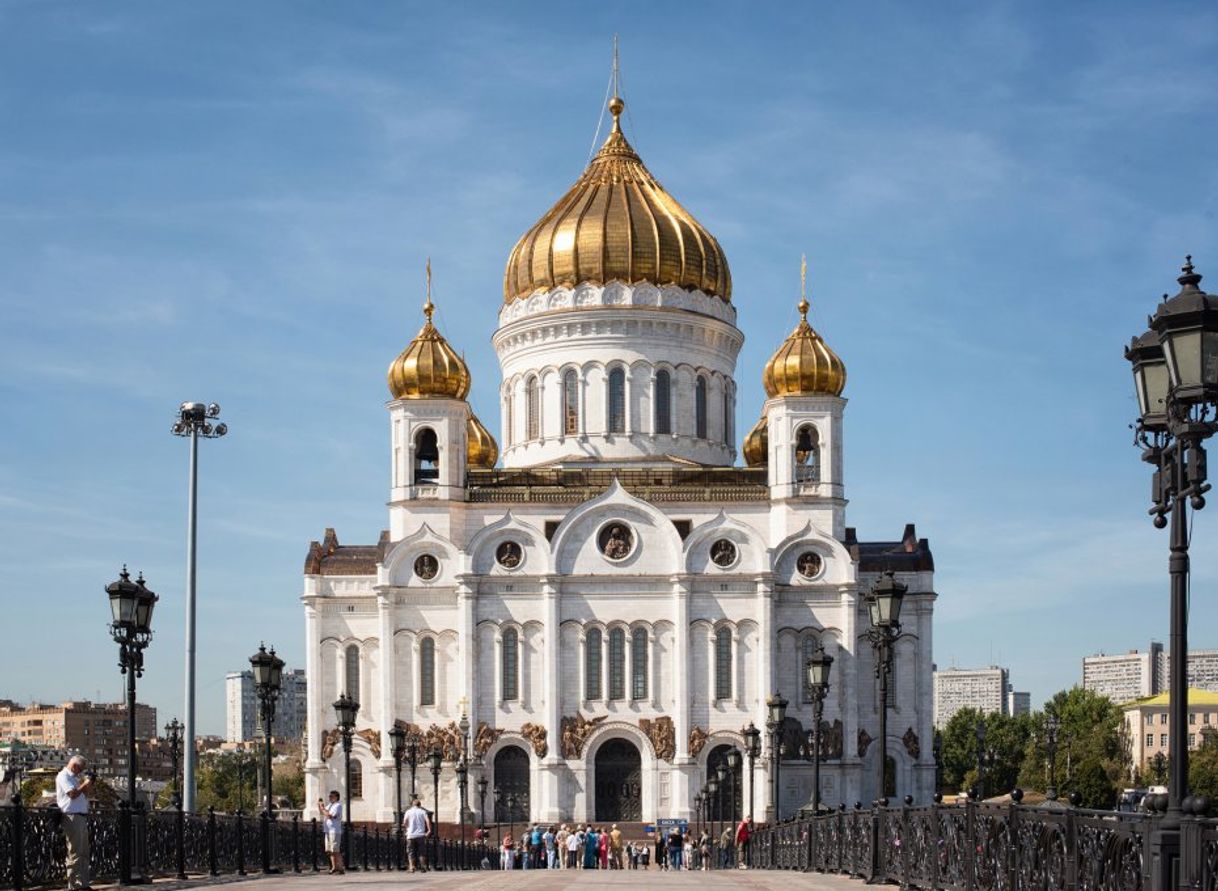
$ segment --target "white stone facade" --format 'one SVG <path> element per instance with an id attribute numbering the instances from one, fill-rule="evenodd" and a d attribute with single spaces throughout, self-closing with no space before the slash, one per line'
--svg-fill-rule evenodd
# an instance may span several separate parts
<path id="1" fill-rule="evenodd" d="M 494 340 L 503 371 L 504 470 L 475 472 L 464 465 L 467 406 L 461 399 L 414 399 L 389 402 L 391 463 L 388 530 L 376 546 L 343 547 L 332 532 L 311 548 L 304 581 L 308 665 L 307 796 L 343 786 L 332 702 L 345 691 L 361 702 L 353 753 L 361 794 L 351 802 L 355 820 L 389 820 L 395 807 L 394 768 L 387 732 L 398 720 L 438 741 L 465 712 L 479 738 L 471 753 L 469 807 L 478 813 L 477 778 L 504 786 L 496 765 L 527 764 L 527 817 L 545 821 L 689 817 L 718 746 L 743 747 L 742 729 L 751 722 L 764 732 L 752 790 L 746 768 L 740 798 L 763 820 L 771 803 L 766 698 L 773 692 L 788 698 L 787 757 L 780 768 L 782 815 L 790 816 L 811 799 L 811 763 L 797 751 L 813 715 L 803 682 L 804 661 L 818 641 L 835 660 L 824 717 L 827 736 L 821 796 L 828 803 L 868 801 L 877 796 L 877 687 L 863 595 L 882 570 L 891 569 L 908 587 L 892 685 L 888 751 L 895 765 L 896 794 L 927 802 L 933 793 L 932 676 L 933 561 L 910 525 L 897 541 L 860 543 L 845 523 L 842 399 L 831 395 L 770 398 L 768 468 L 735 468 L 735 358 L 743 341 L 729 303 L 682 290 L 682 306 L 662 287 L 563 288 L 508 305 Z M 625 431 L 610 431 L 607 374 L 623 368 Z M 637 770 L 621 788 L 598 786 L 598 770 L 608 776 L 609 752 L 637 758 Z M 439 781 L 439 817 L 447 823 L 458 813 L 454 763 L 447 759 Z M 818 428 L 816 474 L 795 460 L 795 432 L 805 423 Z M 657 372 L 669 372 L 671 433 L 655 431 Z M 422 474 L 412 447 L 423 427 L 435 431 L 440 460 Z M 575 432 L 567 432 L 562 379 L 576 372 Z M 432 776 L 420 764 L 416 786 L 432 806 Z M 532 428 L 525 385 L 537 380 Z M 610 544 L 619 526 L 626 545 Z"/>

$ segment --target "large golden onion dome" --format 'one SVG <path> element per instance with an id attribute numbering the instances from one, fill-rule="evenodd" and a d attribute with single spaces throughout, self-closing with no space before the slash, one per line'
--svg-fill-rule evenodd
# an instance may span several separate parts
<path id="1" fill-rule="evenodd" d="M 388 371 L 388 387 L 394 399 L 444 398 L 464 399 L 470 390 L 471 378 L 467 365 L 434 326 L 431 319 L 435 309 L 429 294 L 423 310 L 427 321 L 414 339 L 391 364 Z"/>
<path id="2" fill-rule="evenodd" d="M 821 337 L 808 323 L 806 317 L 809 305 L 805 298 L 799 302 L 801 321 L 763 368 L 763 384 L 768 397 L 800 395 L 827 395 L 840 396 L 846 384 L 846 370 L 843 362 L 827 345 Z"/>
<path id="3" fill-rule="evenodd" d="M 505 302 L 509 303 L 541 289 L 618 280 L 630 284 L 644 282 L 700 290 L 730 303 L 731 283 L 727 260 L 717 240 L 688 213 L 652 176 L 621 131 L 619 119 L 625 103 L 616 95 L 608 105 L 614 121 L 608 138 L 576 183 L 516 244 L 507 263 L 504 286 Z"/>
<path id="4" fill-rule="evenodd" d="M 466 467 L 490 469 L 494 467 L 498 459 L 499 452 L 497 444 L 492 435 L 476 416 L 471 413 L 466 425 L 467 444 L 466 455 Z"/>
<path id="5" fill-rule="evenodd" d="M 748 466 L 753 467 L 763 466 L 768 463 L 768 420 L 764 414 L 746 436 L 743 445 L 743 456 Z"/>

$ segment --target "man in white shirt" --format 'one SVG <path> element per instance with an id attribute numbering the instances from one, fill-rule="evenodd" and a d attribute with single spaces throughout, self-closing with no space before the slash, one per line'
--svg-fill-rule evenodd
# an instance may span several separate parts
<path id="1" fill-rule="evenodd" d="M 403 823 L 407 839 L 407 849 L 410 873 L 419 870 L 426 871 L 426 863 L 423 853 L 426 840 L 430 835 L 432 826 L 430 818 L 426 810 L 422 808 L 419 798 L 415 798 L 410 809 L 404 814 Z"/>
<path id="2" fill-rule="evenodd" d="M 323 820 L 324 838 L 324 849 L 330 860 L 329 874 L 343 874 L 345 871 L 342 854 L 343 811 L 339 792 L 333 789 L 329 794 L 329 803 L 318 798 L 318 807 Z"/>
<path id="3" fill-rule="evenodd" d="M 56 801 L 62 816 L 62 824 L 67 844 L 66 872 L 68 891 L 91 891 L 89 866 L 90 852 L 88 828 L 89 792 L 93 784 L 92 775 L 82 776 L 86 766 L 85 759 L 78 755 L 72 757 L 56 778 Z"/>

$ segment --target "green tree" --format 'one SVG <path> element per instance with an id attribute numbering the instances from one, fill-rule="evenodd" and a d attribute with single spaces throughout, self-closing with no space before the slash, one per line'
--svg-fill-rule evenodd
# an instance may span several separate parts
<path id="1" fill-rule="evenodd" d="M 274 764 L 272 770 L 273 780 L 272 785 L 273 795 L 277 800 L 286 799 L 294 809 L 304 807 L 305 781 L 302 759 L 296 754 Z"/>
<path id="2" fill-rule="evenodd" d="M 942 733 L 943 778 L 946 790 L 964 791 L 977 782 L 978 724 L 984 728 L 985 737 L 983 745 L 986 752 L 994 754 L 994 763 L 987 766 L 984 786 L 987 795 L 1001 794 L 1011 790 L 1016 784 L 1034 724 L 1028 716 L 1013 717 L 997 714 L 984 714 L 975 709 L 964 708 L 952 716 Z"/>
<path id="3" fill-rule="evenodd" d="M 1200 746 L 1189 755 L 1189 792 L 1194 795 L 1205 795 L 1209 800 L 1209 816 L 1218 816 L 1218 732 L 1212 727 L 1206 727 L 1201 732 Z"/>
<path id="4" fill-rule="evenodd" d="M 1093 755 L 1087 755 L 1074 772 L 1070 791 L 1080 793 L 1082 807 L 1096 809 L 1110 809 L 1115 806 L 1117 790 L 1110 775 L 1110 766 Z"/>

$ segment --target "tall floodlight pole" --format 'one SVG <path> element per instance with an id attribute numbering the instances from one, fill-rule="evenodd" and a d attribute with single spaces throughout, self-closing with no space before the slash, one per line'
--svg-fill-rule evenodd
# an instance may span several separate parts
<path id="1" fill-rule="evenodd" d="M 216 403 L 185 402 L 180 405 L 177 418 L 171 428 L 173 435 L 188 437 L 190 441 L 189 460 L 185 658 L 185 683 L 183 785 L 182 808 L 187 812 L 195 811 L 197 761 L 195 704 L 196 622 L 197 464 L 198 438 L 217 438 L 227 434 L 227 424 L 211 422 L 219 416 L 220 406 Z"/>

